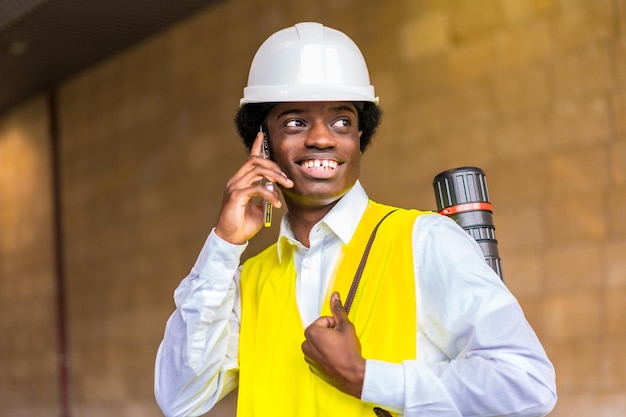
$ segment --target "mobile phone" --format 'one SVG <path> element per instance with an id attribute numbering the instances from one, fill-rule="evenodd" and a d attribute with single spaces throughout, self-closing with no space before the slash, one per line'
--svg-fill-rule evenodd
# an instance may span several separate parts
<path id="1" fill-rule="evenodd" d="M 272 206 L 269 201 L 264 199 L 263 201 L 264 213 L 264 223 L 265 227 L 270 227 L 272 222 Z M 264 138 L 260 156 L 265 159 L 269 159 L 270 157 L 269 145 L 268 136 L 263 126 L 260 126 L 260 131 L 263 132 Z M 260 181 L 262 181 L 262 185 L 266 187 L 268 190 L 273 191 L 273 183 L 264 178 Z"/>

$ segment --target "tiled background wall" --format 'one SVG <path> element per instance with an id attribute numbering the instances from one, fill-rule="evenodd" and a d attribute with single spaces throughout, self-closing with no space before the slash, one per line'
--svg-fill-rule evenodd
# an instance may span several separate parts
<path id="1" fill-rule="evenodd" d="M 57 90 L 61 174 L 62 244 L 67 319 L 70 404 L 74 416 L 160 416 L 152 395 L 154 357 L 167 317 L 173 309 L 172 291 L 187 273 L 216 218 L 224 184 L 246 156 L 232 123 L 254 51 L 270 33 L 299 21 L 317 20 L 348 33 L 364 51 L 384 114 L 382 128 L 364 157 L 362 181 L 372 198 L 385 203 L 428 209 L 435 208 L 431 180 L 440 170 L 475 164 L 487 172 L 506 282 L 523 307 L 557 369 L 559 402 L 552 416 L 583 417 L 626 415 L 626 197 L 626 0 L 399 0 L 391 1 L 321 0 L 317 1 L 227 0 L 68 81 Z M 57 288 L 55 275 L 48 97 L 41 95 L 21 104 L 0 117 L 0 416 L 57 416 L 60 410 L 57 353 Z M 259 234 L 247 253 L 254 253 L 273 239 L 277 228 Z M 210 415 L 232 416 L 232 396 Z"/>

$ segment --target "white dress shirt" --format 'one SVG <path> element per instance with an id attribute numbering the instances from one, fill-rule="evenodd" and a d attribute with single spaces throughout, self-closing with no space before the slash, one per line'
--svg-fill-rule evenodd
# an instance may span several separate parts
<path id="1" fill-rule="evenodd" d="M 556 401 L 554 369 L 516 300 L 487 264 L 477 243 L 451 219 L 435 214 L 425 214 L 417 218 L 413 230 L 414 273 L 417 305 L 417 346 L 416 359 L 397 364 L 367 359 L 362 400 L 408 416 L 450 417 L 469 416 L 543 416 L 552 409 Z M 202 415 L 237 385 L 237 378 L 240 305 L 239 290 L 240 258 L 247 245 L 233 245 L 221 239 L 212 231 L 189 275 L 181 282 L 174 295 L 177 308 L 167 322 L 164 338 L 158 350 L 155 371 L 155 394 L 160 407 L 168 417 Z M 306 247 L 296 240 L 288 225 L 288 214 L 282 218 L 278 245 L 293 245 L 297 280 L 297 303 L 305 327 L 319 317 L 323 298 L 332 272 L 343 245 L 349 242 L 368 204 L 368 196 L 358 182 L 310 232 L 310 248 Z"/>

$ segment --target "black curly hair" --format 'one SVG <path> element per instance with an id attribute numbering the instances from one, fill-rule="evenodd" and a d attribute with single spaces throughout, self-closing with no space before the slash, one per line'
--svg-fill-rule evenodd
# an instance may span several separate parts
<path id="1" fill-rule="evenodd" d="M 234 120 L 239 134 L 245 146 L 250 150 L 257 134 L 260 126 L 265 118 L 267 112 L 275 103 L 254 103 L 252 104 L 247 104 L 239 108 Z M 382 110 L 376 104 L 369 102 L 355 103 L 358 110 L 359 129 L 362 133 L 360 140 L 360 150 L 364 151 L 369 144 L 380 122 L 382 115 Z"/>

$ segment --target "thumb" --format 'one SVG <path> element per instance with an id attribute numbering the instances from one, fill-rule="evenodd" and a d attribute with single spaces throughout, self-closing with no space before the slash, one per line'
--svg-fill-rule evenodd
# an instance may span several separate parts
<path id="1" fill-rule="evenodd" d="M 348 318 L 347 313 L 342 303 L 340 295 L 338 292 L 334 292 L 331 296 L 330 303 L 330 308 L 334 319 L 336 323 L 336 328 L 341 329 L 344 323 L 350 323 Z"/>

